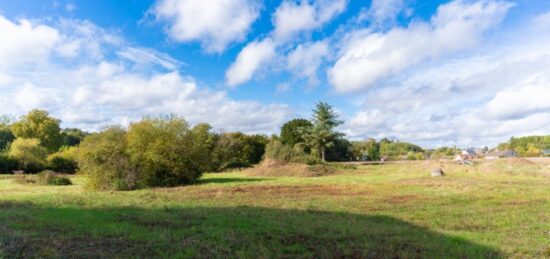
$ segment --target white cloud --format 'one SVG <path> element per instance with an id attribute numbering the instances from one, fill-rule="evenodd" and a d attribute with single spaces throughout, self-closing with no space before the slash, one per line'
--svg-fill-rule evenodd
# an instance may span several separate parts
<path id="1" fill-rule="evenodd" d="M 26 83 L 18 90 L 13 99 L 16 105 L 22 109 L 26 110 L 30 110 L 34 108 L 42 108 L 46 107 L 48 102 L 50 98 L 55 97 L 49 93 L 48 89 L 41 89 L 29 83 Z"/>
<path id="2" fill-rule="evenodd" d="M 405 0 L 373 0 L 369 9 L 364 10 L 360 13 L 359 20 L 364 20 L 369 19 L 375 26 L 380 26 L 385 23 L 393 24 L 398 14 L 403 11 L 406 7 Z"/>
<path id="3" fill-rule="evenodd" d="M 254 41 L 245 46 L 231 65 L 226 72 L 226 83 L 233 87 L 251 80 L 256 72 L 262 67 L 268 65 L 278 56 L 286 55 L 288 53 L 277 53 L 279 48 L 293 44 L 301 33 L 309 32 L 320 27 L 345 10 L 348 0 L 320 0 L 311 2 L 307 1 L 296 2 L 287 0 L 278 7 L 273 16 L 273 21 L 274 28 L 270 35 L 261 40 Z M 319 53 L 320 47 L 316 45 L 311 51 L 317 51 L 318 53 L 307 53 L 301 48 L 295 55 L 308 55 L 307 68 L 296 73 L 300 76 L 306 77 L 310 80 L 310 84 L 316 84 L 316 76 L 312 70 L 320 62 L 318 56 L 324 53 Z M 296 61 L 291 61 L 288 66 L 298 65 Z M 289 60 L 295 59 L 291 56 Z M 286 50 L 279 50 L 283 52 Z"/>
<path id="4" fill-rule="evenodd" d="M 395 28 L 385 33 L 374 33 L 368 30 L 359 30 L 351 33 L 345 40 L 343 49 L 336 63 L 329 69 L 328 74 L 331 83 L 337 91 L 342 92 L 354 91 L 366 88 L 389 76 L 394 75 L 412 66 L 428 59 L 436 59 L 476 45 L 481 39 L 484 32 L 492 28 L 501 21 L 511 6 L 508 2 L 487 1 L 472 3 L 467 3 L 463 1 L 454 1 L 447 4 L 441 5 L 429 23 L 419 22 L 412 22 L 407 28 Z"/>
<path id="5" fill-rule="evenodd" d="M 191 0 L 159 0 L 151 10 L 157 19 L 168 23 L 166 27 L 166 33 L 173 39 L 180 42 L 187 42 L 196 41 L 200 42 L 206 51 L 218 53 L 223 52 L 229 44 L 242 41 L 248 33 L 253 22 L 258 18 L 261 5 L 257 0 L 205 0 L 201 1 Z"/>
<path id="6" fill-rule="evenodd" d="M 515 119 L 524 117 L 531 114 L 543 112 L 550 113 L 550 71 L 547 75 L 537 77 L 516 87 L 506 89 L 497 93 L 495 97 L 487 104 L 487 111 L 490 116 L 500 119 Z"/>
<path id="7" fill-rule="evenodd" d="M 537 16 L 534 20 L 534 24 L 536 28 L 537 29 L 541 31 L 550 31 L 550 12 L 547 12 Z"/>
<path id="8" fill-rule="evenodd" d="M 275 132 L 291 113 L 290 107 L 280 104 L 264 104 L 254 101 L 235 101 L 222 91 L 217 91 L 198 85 L 193 78 L 181 75 L 178 71 L 162 72 L 167 69 L 172 71 L 180 62 L 165 54 L 128 44 L 122 39 L 112 40 L 108 33 L 89 22 L 73 21 L 67 20 L 50 24 L 26 21 L 19 25 L 0 16 L 0 25 L 11 30 L 0 30 L 0 38 L 13 41 L 0 47 L 0 64 L 11 63 L 11 66 L 0 66 L 0 112 L 8 114 L 21 115 L 36 107 L 46 109 L 62 120 L 64 126 L 79 127 L 89 130 L 98 130 L 102 125 L 115 124 L 126 125 L 130 122 L 140 119 L 144 114 L 155 115 L 163 113 L 175 113 L 183 116 L 192 123 L 209 122 L 217 129 L 270 133 Z M 78 42 L 77 55 L 64 55 L 72 52 L 59 53 L 59 46 L 65 46 L 70 42 Z M 40 56 L 40 63 L 26 57 L 32 51 Z M 54 35 L 52 42 L 41 46 L 50 35 Z M 29 46 L 28 51 L 16 50 L 16 46 Z M 17 60 L 26 61 L 17 63 L 11 62 Z M 96 42 L 87 42 L 94 38 Z M 10 38 L 13 34 L 18 37 Z"/>
<path id="9" fill-rule="evenodd" d="M 303 78 L 307 78 L 308 83 L 310 86 L 314 86 L 318 84 L 319 80 L 318 81 L 317 71 L 323 60 L 329 53 L 329 48 L 328 43 L 324 41 L 309 43 L 299 45 L 293 50 L 288 54 L 287 61 L 287 66 L 288 70 L 292 72 L 295 76 Z"/>
<path id="10" fill-rule="evenodd" d="M 72 12 L 76 10 L 77 9 L 76 5 L 72 3 L 69 3 L 65 5 L 65 10 L 68 12 Z"/>
<path id="11" fill-rule="evenodd" d="M 0 32 L 2 35 L 0 42 L 0 67 L 5 67 L 14 66 L 23 63 L 33 63 L 42 62 L 47 59 L 51 52 L 53 47 L 60 41 L 60 36 L 58 31 L 50 27 L 42 25 L 35 25 L 27 20 L 20 20 L 16 23 L 6 19 L 0 15 Z"/>
<path id="12" fill-rule="evenodd" d="M 289 83 L 285 82 L 286 83 L 281 83 L 277 85 L 276 91 L 279 93 L 286 92 L 291 89 L 291 85 Z"/>
<path id="13" fill-rule="evenodd" d="M 151 49 L 134 47 L 126 47 L 116 52 L 121 57 L 127 59 L 131 61 L 142 66 L 150 66 L 159 65 L 167 69 L 171 70 L 175 70 L 184 63 L 178 61 L 167 55 Z"/>
<path id="14" fill-rule="evenodd" d="M 274 19 L 275 29 L 274 34 L 276 38 L 286 38 L 292 35 L 293 32 L 315 28 L 317 25 L 315 8 L 307 2 L 303 2 L 299 4 L 294 2 L 284 1 L 281 5 L 276 11 L 274 15 Z"/>
<path id="15" fill-rule="evenodd" d="M 286 0 L 278 7 L 273 16 L 273 23 L 275 27 L 273 34 L 274 38 L 278 41 L 285 41 L 300 32 L 305 31 L 309 31 L 318 28 L 345 10 L 347 4 L 347 0 L 322 0 L 311 3 L 307 1 L 298 2 Z"/>
<path id="16" fill-rule="evenodd" d="M 532 36 L 524 33 L 528 30 L 521 30 L 523 33 L 511 32 L 515 36 L 521 37 L 524 41 L 509 43 L 498 47 L 488 48 L 466 57 L 457 57 L 434 64 L 423 65 L 399 76 L 380 87 L 367 89 L 360 108 L 344 125 L 345 132 L 352 138 L 381 137 L 390 137 L 413 142 L 430 147 L 446 145 L 469 146 L 491 146 L 507 140 L 511 136 L 519 136 L 533 134 L 547 134 L 550 130 L 550 95 L 550 40 L 542 35 L 532 42 Z"/>
<path id="17" fill-rule="evenodd" d="M 255 41 L 248 44 L 244 47 L 238 55 L 236 60 L 229 68 L 226 72 L 226 81 L 229 86 L 235 86 L 249 81 L 261 66 L 269 62 L 275 55 L 275 44 L 269 37 L 261 41 Z"/>

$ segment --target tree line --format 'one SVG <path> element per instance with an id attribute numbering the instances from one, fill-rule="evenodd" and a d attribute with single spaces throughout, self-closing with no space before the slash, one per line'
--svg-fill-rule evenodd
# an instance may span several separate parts
<path id="1" fill-rule="evenodd" d="M 504 150 L 509 149 L 514 151 L 519 154 L 517 155 L 530 157 L 533 156 L 537 156 L 541 155 L 542 151 L 550 149 L 550 135 L 545 136 L 537 136 L 515 137 L 511 137 L 509 141 L 498 145 L 497 149 Z"/>
<path id="2" fill-rule="evenodd" d="M 61 173 L 82 172 L 88 176 L 88 188 L 104 190 L 128 190 L 156 186 L 173 186 L 193 183 L 205 172 L 218 172 L 231 169 L 247 167 L 257 164 L 265 158 L 287 163 L 291 162 L 313 164 L 338 161 L 371 160 L 421 160 L 427 158 L 449 157 L 461 151 L 455 147 L 444 147 L 428 151 L 412 143 L 396 141 L 385 138 L 378 141 L 372 138 L 362 141 L 349 141 L 336 128 L 343 123 L 329 103 L 318 102 L 313 110 L 313 116 L 309 119 L 298 118 L 289 121 L 281 127 L 280 135 L 265 136 L 260 134 L 250 135 L 239 132 L 214 132 L 208 123 L 190 125 L 184 118 L 174 115 L 163 115 L 155 117 L 146 117 L 124 128 L 120 126 L 108 126 L 97 132 L 91 133 L 75 128 L 60 129 L 61 121 L 51 116 L 47 111 L 36 109 L 17 120 L 6 116 L 0 117 L 0 173 L 9 173 L 17 170 L 32 173 L 48 170 Z M 550 147 L 550 136 L 536 136 L 521 138 L 514 138 L 498 147 L 512 148 L 524 156 Z"/>

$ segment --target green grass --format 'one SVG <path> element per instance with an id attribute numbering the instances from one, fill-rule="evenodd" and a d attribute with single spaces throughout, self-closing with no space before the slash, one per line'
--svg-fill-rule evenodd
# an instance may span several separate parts
<path id="1" fill-rule="evenodd" d="M 125 192 L 96 192 L 83 190 L 84 176 L 72 176 L 73 186 L 54 186 L 22 185 L 15 182 L 12 176 L 0 176 L 0 258 L 29 257 L 80 257 L 87 258 L 110 257 L 224 257 L 264 258 L 277 257 L 293 258 L 298 257 L 331 258 L 338 257 L 415 258 L 550 257 L 550 167 L 541 165 L 495 163 L 472 166 L 445 165 L 446 177 L 430 178 L 429 169 L 435 165 L 422 162 L 376 166 L 360 166 L 355 169 L 347 169 L 335 175 L 320 177 L 251 177 L 242 172 L 206 174 L 197 185 L 173 188 L 162 188 Z"/>

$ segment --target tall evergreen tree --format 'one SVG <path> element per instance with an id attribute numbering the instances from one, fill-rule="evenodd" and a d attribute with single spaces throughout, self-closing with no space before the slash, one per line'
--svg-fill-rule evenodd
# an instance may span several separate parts
<path id="1" fill-rule="evenodd" d="M 325 162 L 326 150 L 334 145 L 334 141 L 345 134 L 336 131 L 335 128 L 343 123 L 343 121 L 338 120 L 338 117 L 331 105 L 325 102 L 318 102 L 315 109 L 313 111 L 313 116 L 312 120 L 313 126 L 304 131 L 304 137 L 313 150 L 323 162 Z"/>

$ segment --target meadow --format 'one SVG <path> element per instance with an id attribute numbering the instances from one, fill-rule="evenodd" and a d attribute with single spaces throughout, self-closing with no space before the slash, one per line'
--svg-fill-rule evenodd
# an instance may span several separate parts
<path id="1" fill-rule="evenodd" d="M 453 258 L 550 257 L 550 165 L 547 160 L 532 162 L 521 159 L 484 162 L 471 166 L 442 163 L 445 177 L 430 177 L 430 169 L 441 165 L 437 162 L 423 161 L 378 165 L 337 166 L 339 172 L 321 177 L 272 176 L 252 175 L 246 171 L 206 174 L 194 185 L 169 188 L 155 188 L 132 191 L 97 192 L 84 189 L 85 175 L 72 176 L 73 186 L 44 186 L 18 184 L 13 175 L 0 175 L 0 258 L 59 257 L 99 258 L 108 257 L 168 257 L 172 258 L 195 257 L 222 258 L 232 257 L 251 258 Z"/>

